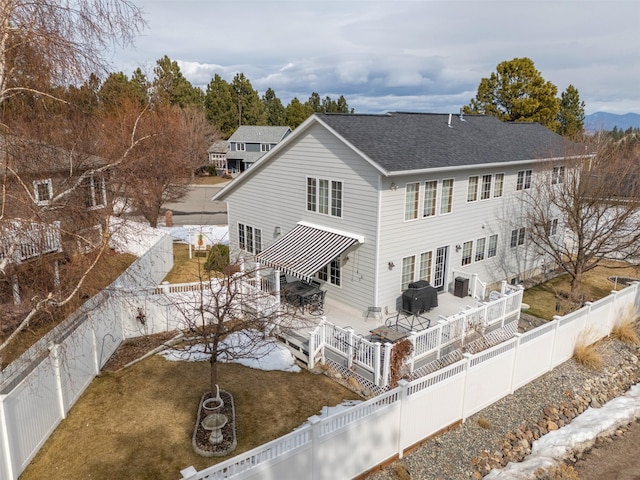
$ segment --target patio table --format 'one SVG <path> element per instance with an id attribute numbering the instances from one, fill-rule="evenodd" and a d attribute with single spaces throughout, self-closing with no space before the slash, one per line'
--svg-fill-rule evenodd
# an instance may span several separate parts
<path id="1" fill-rule="evenodd" d="M 287 283 L 281 286 L 282 297 L 284 298 L 286 302 L 298 309 L 299 307 L 303 314 L 306 307 L 311 304 L 318 301 L 318 299 L 322 297 L 323 291 L 318 287 L 303 281 L 298 280 L 293 282 Z"/>

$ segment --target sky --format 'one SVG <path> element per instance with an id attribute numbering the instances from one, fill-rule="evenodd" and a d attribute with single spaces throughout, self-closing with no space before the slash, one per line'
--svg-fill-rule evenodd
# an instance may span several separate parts
<path id="1" fill-rule="evenodd" d="M 143 12 L 148 25 L 132 48 L 115 50 L 110 60 L 114 70 L 130 74 L 138 66 L 151 73 L 156 61 L 165 55 L 177 62 L 186 78 L 194 85 L 205 88 L 216 73 L 230 83 L 236 73 L 242 72 L 261 96 L 271 87 L 286 106 L 294 96 L 305 102 L 313 92 L 336 99 L 342 94 L 356 113 L 381 113 L 391 111 L 456 113 L 474 97 L 481 79 L 490 76 L 499 63 L 521 57 L 531 58 L 544 78 L 558 87 L 558 95 L 571 84 L 578 89 L 587 114 L 603 111 L 620 114 L 640 111 L 640 0 L 384 0 L 132 0 Z"/>

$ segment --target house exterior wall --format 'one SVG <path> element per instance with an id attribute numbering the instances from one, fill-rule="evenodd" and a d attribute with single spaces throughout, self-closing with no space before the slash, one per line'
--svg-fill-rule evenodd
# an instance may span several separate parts
<path id="1" fill-rule="evenodd" d="M 430 273 L 433 284 L 437 248 L 448 247 L 448 256 L 445 267 L 444 289 L 453 291 L 455 273 L 478 274 L 481 281 L 489 284 L 510 279 L 534 268 L 542 259 L 532 251 L 525 237 L 524 244 L 511 248 L 511 230 L 523 228 L 525 223 L 521 200 L 525 192 L 516 190 L 518 171 L 530 169 L 535 176 L 535 163 L 497 166 L 489 168 L 481 166 L 453 171 L 443 170 L 436 172 L 383 179 L 381 193 L 379 283 L 379 305 L 395 312 L 401 299 L 403 280 L 403 258 L 415 256 L 415 271 L 412 280 L 421 279 L 421 253 L 432 252 Z M 407 184 L 420 182 L 418 219 L 405 220 L 405 204 Z M 425 185 L 426 181 L 437 181 L 436 215 L 424 217 Z M 439 214 L 442 182 L 446 179 L 454 179 L 451 213 Z M 467 196 L 470 176 L 478 176 L 478 200 L 467 202 Z M 492 188 L 489 199 L 480 200 L 483 175 L 492 175 Z M 496 174 L 504 174 L 502 197 L 494 197 L 494 191 Z M 488 257 L 489 237 L 498 234 L 496 255 Z M 472 242 L 471 260 L 467 265 L 462 264 L 465 242 Z M 485 238 L 484 257 L 476 260 L 477 240 Z M 389 262 L 396 266 L 389 269 Z"/>
<path id="2" fill-rule="evenodd" d="M 319 125 L 313 125 L 307 132 L 272 159 L 269 166 L 251 177 L 237 190 L 229 194 L 228 200 L 229 230 L 232 260 L 239 255 L 249 255 L 238 251 L 238 223 L 262 229 L 262 246 L 263 250 L 302 221 L 364 236 L 365 243 L 354 247 L 342 256 L 341 283 L 339 287 L 326 282 L 323 287 L 329 296 L 363 310 L 373 305 L 376 262 L 378 175 L 374 168 Z M 343 212 L 341 218 L 306 211 L 306 182 L 308 177 L 326 178 L 343 182 Z M 280 236 L 275 235 L 276 225 L 282 230 Z"/>

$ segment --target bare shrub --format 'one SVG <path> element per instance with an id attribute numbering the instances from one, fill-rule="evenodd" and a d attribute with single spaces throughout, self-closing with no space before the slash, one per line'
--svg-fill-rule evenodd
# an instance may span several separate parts
<path id="1" fill-rule="evenodd" d="M 635 324 L 638 317 L 638 313 L 634 306 L 629 306 L 616 320 L 615 324 L 612 331 L 612 336 L 617 339 L 625 343 L 632 345 L 640 345 L 640 339 L 635 329 Z"/>
<path id="2" fill-rule="evenodd" d="M 487 419 L 484 417 L 480 417 L 477 421 L 478 426 L 479 426 L 484 429 L 491 429 L 491 422 Z"/>

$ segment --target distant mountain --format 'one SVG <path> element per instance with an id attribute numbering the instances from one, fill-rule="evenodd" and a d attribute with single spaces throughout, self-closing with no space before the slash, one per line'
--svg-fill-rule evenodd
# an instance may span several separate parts
<path id="1" fill-rule="evenodd" d="M 615 126 L 619 130 L 626 130 L 630 127 L 635 128 L 640 128 L 640 114 L 632 113 L 621 115 L 604 112 L 598 112 L 585 116 L 584 126 L 587 131 L 611 131 Z"/>

